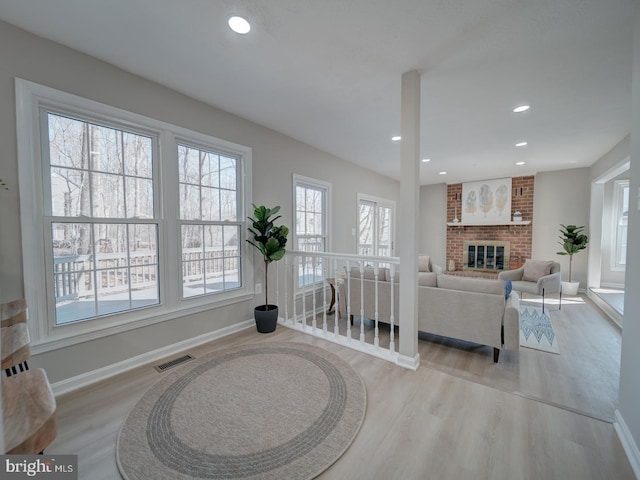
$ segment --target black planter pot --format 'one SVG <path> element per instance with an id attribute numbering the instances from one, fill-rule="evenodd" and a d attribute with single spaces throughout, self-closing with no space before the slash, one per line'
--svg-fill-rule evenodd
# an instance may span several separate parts
<path id="1" fill-rule="evenodd" d="M 278 318 L 278 306 L 274 305 L 261 305 L 254 308 L 254 314 L 257 330 L 260 333 L 270 333 L 275 331 Z"/>

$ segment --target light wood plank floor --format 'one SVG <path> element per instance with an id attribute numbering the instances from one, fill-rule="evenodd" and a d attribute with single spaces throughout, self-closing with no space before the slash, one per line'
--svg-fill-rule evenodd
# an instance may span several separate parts
<path id="1" fill-rule="evenodd" d="M 492 362 L 490 348 L 421 333 L 420 349 L 422 365 L 507 392 L 542 401 L 611 422 L 618 404 L 618 397 L 621 345 L 621 330 L 585 296 L 563 299 L 562 310 L 558 309 L 557 300 L 545 301 L 545 310 L 549 314 L 558 340 L 560 355 L 520 347 L 518 352 L 502 351 L 498 365 Z M 524 303 L 530 305 L 540 305 L 539 300 L 526 296 Z"/>
<path id="2" fill-rule="evenodd" d="M 620 334 L 588 301 L 581 297 L 573 303 L 564 303 L 561 311 L 551 309 L 551 317 L 560 342 L 561 356 L 521 348 L 520 354 L 502 355 L 499 364 L 493 364 L 491 349 L 428 335 L 419 342 L 422 365 L 415 373 L 350 349 L 279 326 L 275 334 L 261 335 L 250 329 L 190 350 L 196 356 L 238 344 L 277 341 L 293 341 L 321 346 L 345 359 L 359 372 L 366 384 L 368 399 L 366 418 L 359 434 L 349 449 L 321 478 L 326 479 L 424 479 L 428 478 L 555 479 L 633 479 L 633 473 L 610 422 L 601 420 L 610 418 L 617 403 Z M 145 391 L 163 376 L 150 366 L 143 366 L 118 376 L 58 398 L 58 437 L 46 452 L 79 454 L 79 479 L 120 479 L 115 459 L 117 433 L 128 412 Z M 605 364 L 589 372 L 599 361 Z"/>

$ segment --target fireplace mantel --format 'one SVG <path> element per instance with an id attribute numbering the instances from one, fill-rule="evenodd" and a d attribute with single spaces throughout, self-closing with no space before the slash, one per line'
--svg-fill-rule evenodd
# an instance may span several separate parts
<path id="1" fill-rule="evenodd" d="M 529 225 L 532 221 L 501 221 L 499 222 L 493 222 L 473 223 L 465 222 L 467 223 L 459 222 L 447 222 L 447 226 L 458 226 L 462 227 L 467 226 L 500 226 L 509 225 L 513 226 L 524 225 Z"/>

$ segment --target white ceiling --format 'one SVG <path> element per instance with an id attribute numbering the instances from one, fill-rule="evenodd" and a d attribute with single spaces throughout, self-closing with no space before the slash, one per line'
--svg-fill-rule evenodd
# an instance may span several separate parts
<path id="1" fill-rule="evenodd" d="M 421 166 L 421 184 L 478 180 L 592 165 L 630 131 L 633 0 L 123 0 L 0 0 L 0 19 L 110 63 L 386 175 L 399 179 L 401 146 L 389 139 L 400 131 L 400 80 L 403 73 L 416 68 L 421 74 L 422 96 L 421 151 L 433 161 Z M 254 25 L 251 34 L 242 37 L 230 31 L 225 22 L 232 13 L 245 16 Z M 531 103 L 531 111 L 516 116 L 511 110 L 520 103 Z M 523 149 L 513 146 L 522 140 L 530 144 Z M 528 162 L 522 167 L 514 164 L 521 160 Z"/>

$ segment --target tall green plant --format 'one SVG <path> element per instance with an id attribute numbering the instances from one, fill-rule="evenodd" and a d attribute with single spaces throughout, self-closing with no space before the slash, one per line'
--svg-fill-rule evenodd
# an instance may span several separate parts
<path id="1" fill-rule="evenodd" d="M 248 228 L 249 232 L 253 235 L 253 240 L 247 238 L 247 242 L 257 248 L 263 256 L 265 267 L 265 310 L 268 310 L 268 265 L 272 262 L 282 259 L 286 251 L 285 247 L 289 230 L 285 225 L 275 226 L 274 222 L 282 216 L 271 218 L 279 212 L 281 206 L 276 206 L 272 208 L 268 208 L 264 206 L 257 206 L 253 204 L 255 218 L 247 217 L 252 223 L 252 228 Z"/>
<path id="2" fill-rule="evenodd" d="M 566 226 L 561 224 L 560 235 L 559 237 L 561 241 L 557 242 L 563 247 L 563 251 L 557 252 L 558 255 L 567 255 L 570 257 L 569 264 L 569 282 L 571 282 L 572 276 L 572 259 L 573 255 L 586 248 L 588 241 L 588 236 L 583 233 L 584 226 L 578 227 L 574 225 L 570 225 Z"/>

